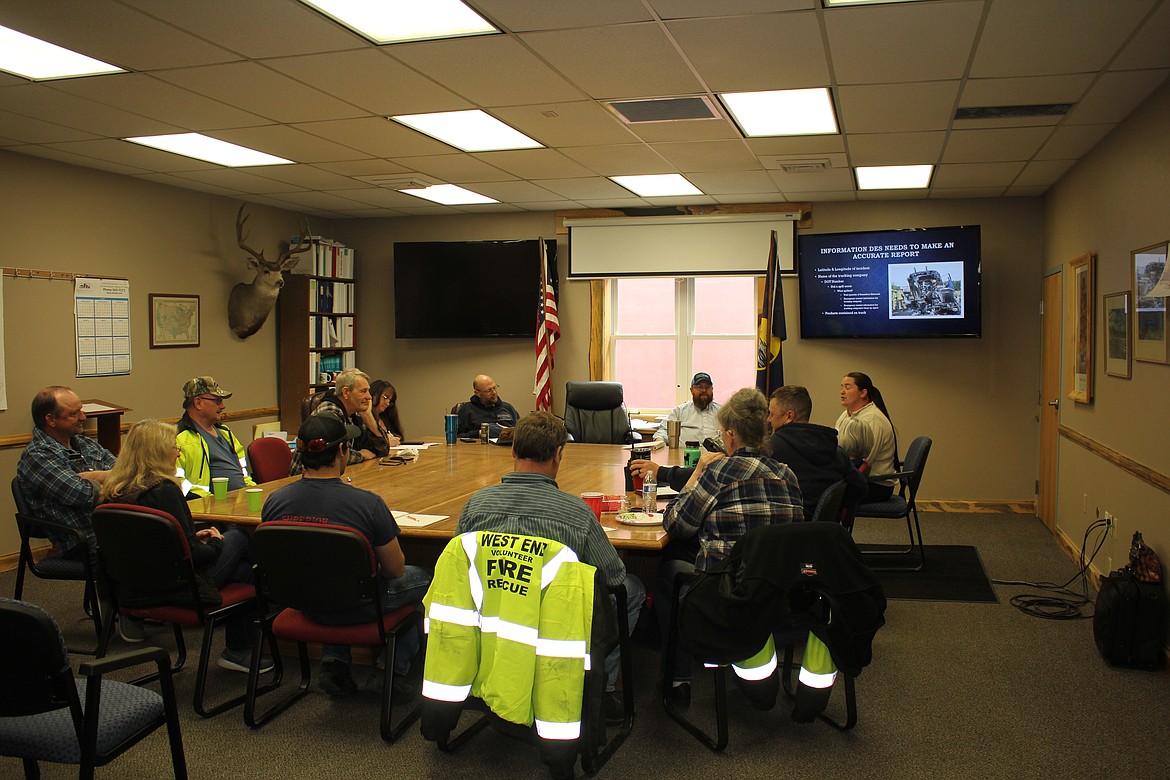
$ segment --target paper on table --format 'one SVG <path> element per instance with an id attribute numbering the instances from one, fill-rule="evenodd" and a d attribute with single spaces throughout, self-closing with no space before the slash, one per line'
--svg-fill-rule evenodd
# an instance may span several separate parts
<path id="1" fill-rule="evenodd" d="M 111 411 L 116 408 L 102 404 L 94 403 L 85 403 L 82 407 L 82 411 L 87 414 L 93 414 L 106 411 Z"/>
<path id="2" fill-rule="evenodd" d="M 399 527 L 424 527 L 448 518 L 448 516 L 444 515 L 414 514 L 401 511 L 392 511 L 392 514 Z"/>
<path id="3" fill-rule="evenodd" d="M 419 450 L 427 449 L 433 446 L 438 446 L 438 443 L 432 442 L 426 443 L 417 443 L 401 444 L 400 446 L 391 448 L 389 449 L 396 450 L 404 449 Z"/>
<path id="4" fill-rule="evenodd" d="M 675 497 L 679 495 L 678 491 L 668 485 L 659 484 L 656 491 L 657 497 L 661 498 L 668 497 Z"/>

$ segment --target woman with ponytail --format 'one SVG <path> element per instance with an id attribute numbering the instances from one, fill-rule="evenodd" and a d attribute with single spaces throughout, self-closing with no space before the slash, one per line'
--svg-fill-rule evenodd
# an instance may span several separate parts
<path id="1" fill-rule="evenodd" d="M 860 372 L 850 372 L 842 379 L 840 395 L 843 410 L 835 425 L 838 432 L 839 445 L 855 462 L 866 461 L 869 465 L 868 475 L 893 474 L 899 470 L 896 436 L 887 408 L 879 390 L 874 386 L 869 376 Z M 891 498 L 897 479 L 872 481 L 862 503 L 881 501 Z"/>

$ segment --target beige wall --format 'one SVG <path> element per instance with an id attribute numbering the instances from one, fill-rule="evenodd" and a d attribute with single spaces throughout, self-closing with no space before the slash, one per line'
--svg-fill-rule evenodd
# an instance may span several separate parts
<path id="1" fill-rule="evenodd" d="M 1102 338 L 1101 295 L 1132 289 L 1131 251 L 1170 238 L 1170 145 L 1170 88 L 1168 84 L 1152 95 L 1130 118 L 1079 163 L 1045 197 L 1044 221 L 1045 241 L 1044 267 L 1051 269 L 1088 250 L 1096 254 L 1095 397 L 1091 406 L 1064 402 L 1060 410 L 1060 423 L 1164 475 L 1170 474 L 1170 450 L 1167 446 L 1164 397 L 1170 384 L 1170 366 L 1134 361 L 1131 380 L 1105 376 L 1101 360 Z M 1057 519 L 1060 530 L 1079 545 L 1098 508 L 1118 516 L 1117 538 L 1107 540 L 1096 565 L 1103 570 L 1124 564 L 1132 532 L 1139 529 L 1148 543 L 1166 559 L 1170 556 L 1170 497 L 1067 439 L 1060 440 Z"/>
<path id="2" fill-rule="evenodd" d="M 184 380 L 201 373 L 211 374 L 234 394 L 229 410 L 276 406 L 275 321 L 270 319 L 259 333 L 242 342 L 227 327 L 226 300 L 234 283 L 248 280 L 243 252 L 236 247 L 234 221 L 238 201 L 159 185 L 128 177 L 0 151 L 0 221 L 5 241 L 4 266 L 130 278 L 133 373 L 124 377 L 76 378 L 71 282 L 3 278 L 4 342 L 8 409 L 0 412 L 0 437 L 31 432 L 30 401 L 39 388 L 52 384 L 70 385 L 84 398 L 99 398 L 131 407 L 124 420 L 180 416 Z M 151 292 L 201 295 L 201 347 L 153 350 L 149 348 L 148 296 Z M 258 205 L 248 223 L 249 242 L 272 255 L 297 227 L 292 216 Z M 21 450 L 0 449 L 0 517 L 0 556 L 19 550 L 9 487 Z M 236 434 L 250 441 L 253 419 L 233 424 Z"/>
<path id="3" fill-rule="evenodd" d="M 784 287 L 791 337 L 785 346 L 786 376 L 789 382 L 807 384 L 814 397 L 814 421 L 831 425 L 839 413 L 838 386 L 843 372 L 859 370 L 869 373 L 887 401 L 904 449 L 914 435 L 930 435 L 935 442 L 923 495 L 935 498 L 1032 501 L 1036 474 L 1036 400 L 1038 389 L 1038 311 L 1041 249 L 1040 204 L 1036 199 L 991 200 L 987 199 L 815 204 L 814 232 L 970 224 L 983 225 L 984 336 L 981 340 L 799 341 L 796 279 L 785 279 Z M 533 346 L 528 340 L 397 340 L 393 338 L 392 244 L 397 241 L 531 238 L 554 235 L 552 214 L 494 215 L 350 221 L 338 225 L 338 236 L 356 249 L 359 262 L 359 365 L 373 376 L 389 379 L 398 388 L 405 427 L 410 435 L 440 435 L 442 414 L 456 401 L 468 399 L 472 376 L 487 371 L 504 387 L 503 396 L 523 412 L 533 409 Z M 563 281 L 560 311 L 562 330 L 554 376 L 558 409 L 566 381 L 587 378 L 589 308 L 588 283 Z M 562 281 L 567 271 L 567 254 L 562 244 L 560 254 Z"/>

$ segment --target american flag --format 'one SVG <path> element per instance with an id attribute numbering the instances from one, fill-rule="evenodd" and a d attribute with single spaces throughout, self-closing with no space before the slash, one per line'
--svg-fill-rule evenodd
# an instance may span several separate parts
<path id="1" fill-rule="evenodd" d="M 535 348 L 536 362 L 534 393 L 536 397 L 535 410 L 553 411 L 551 376 L 553 367 L 556 342 L 560 335 L 560 328 L 557 307 L 557 296 L 558 282 L 555 247 L 550 257 L 546 251 L 545 239 L 541 238 L 538 242 L 539 246 L 541 274 L 540 292 L 537 313 L 537 324 Z"/>

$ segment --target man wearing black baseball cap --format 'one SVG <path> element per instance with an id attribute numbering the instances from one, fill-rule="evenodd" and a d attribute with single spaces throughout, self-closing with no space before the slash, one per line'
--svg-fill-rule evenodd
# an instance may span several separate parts
<path id="1" fill-rule="evenodd" d="M 694 375 L 690 388 L 692 400 L 675 407 L 669 414 L 667 419 L 681 421 L 679 442 L 694 441 L 700 442 L 709 437 L 719 437 L 720 432 L 716 414 L 721 405 L 713 401 L 713 383 L 710 375 L 705 372 L 699 372 Z M 654 435 L 655 440 L 667 441 L 667 427 L 665 423 Z"/>
<path id="2" fill-rule="evenodd" d="M 398 539 L 399 529 L 384 500 L 376 494 L 341 481 L 349 459 L 350 443 L 361 434 L 359 429 L 331 414 L 309 416 L 298 431 L 297 446 L 303 468 L 302 478 L 272 493 L 263 504 L 262 521 L 291 520 L 342 525 L 356 529 L 369 540 L 379 566 L 383 611 L 390 612 L 403 606 L 419 604 L 431 581 L 431 575 L 421 567 L 407 565 Z M 358 692 L 351 673 L 351 659 L 349 645 L 322 645 L 320 686 L 329 696 L 348 696 Z M 414 698 L 414 691 L 407 686 L 405 677 L 418 650 L 418 641 L 416 632 L 408 632 L 396 643 L 394 703 L 403 703 Z M 309 615 L 315 620 L 332 624 L 366 622 L 367 615 L 333 615 Z M 380 658 L 378 664 L 383 665 L 386 659 Z"/>

